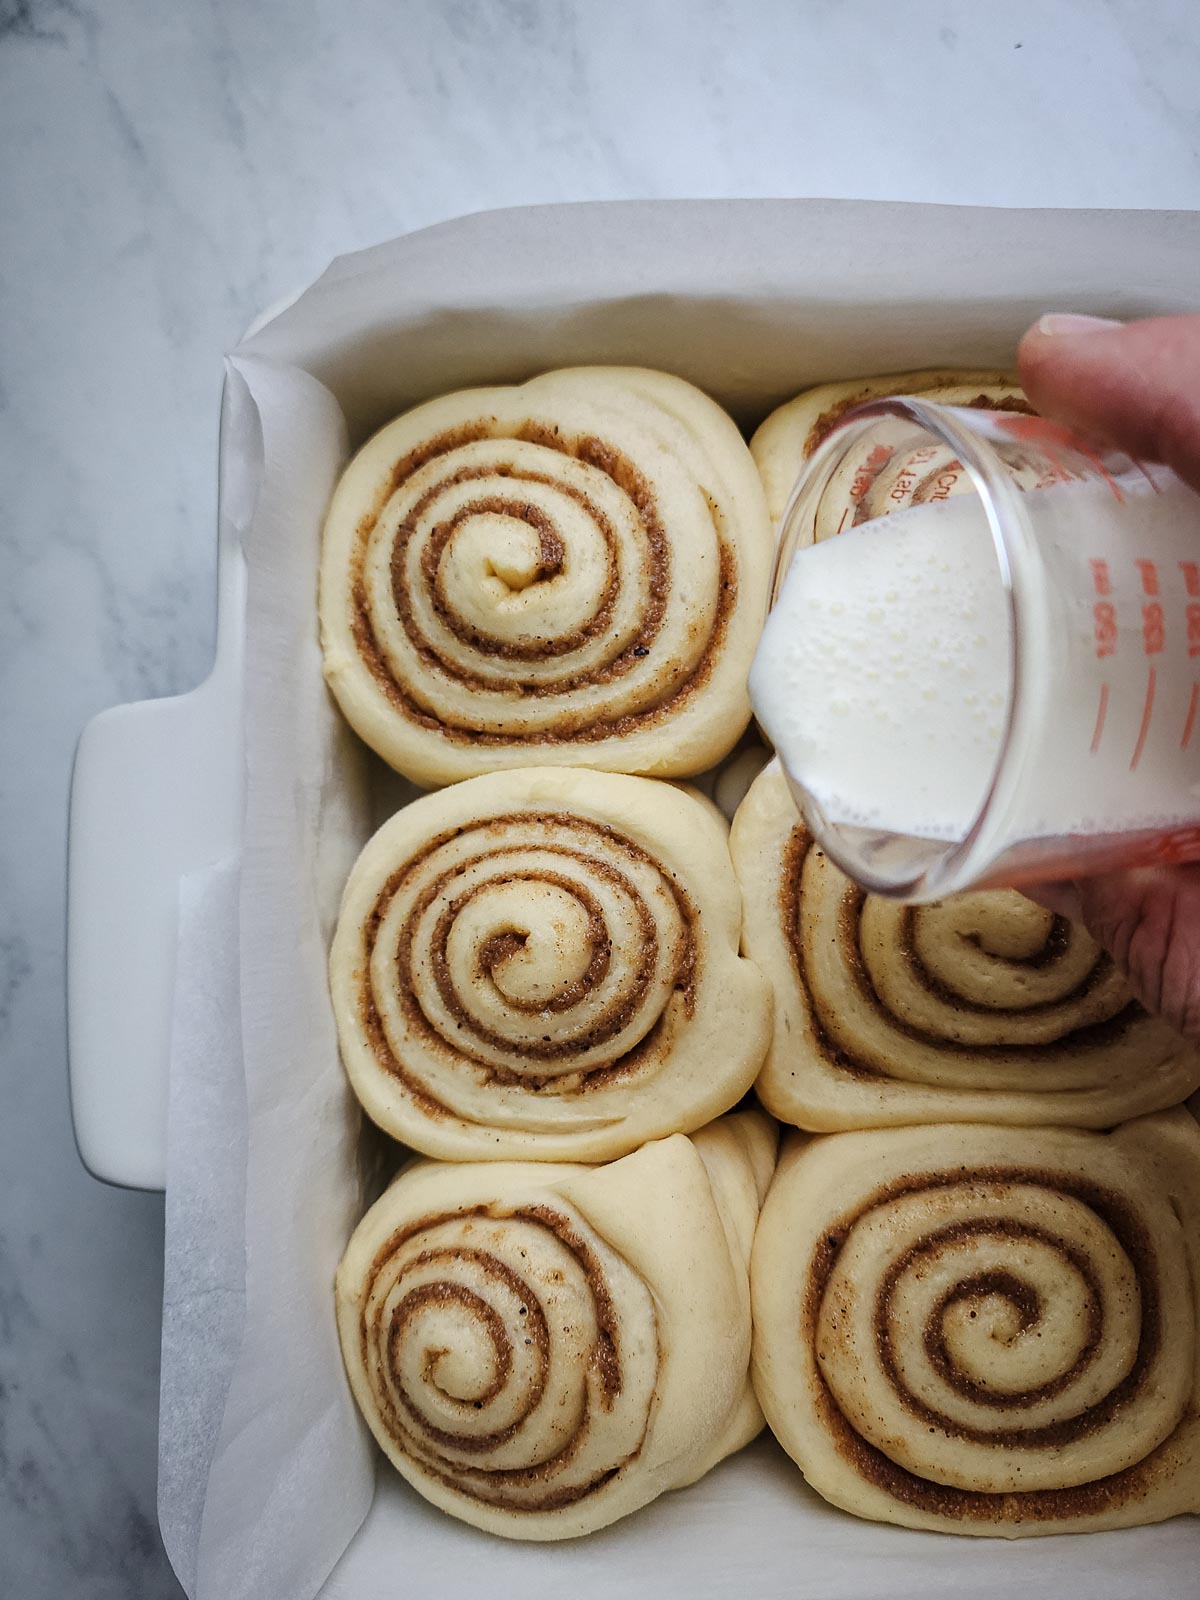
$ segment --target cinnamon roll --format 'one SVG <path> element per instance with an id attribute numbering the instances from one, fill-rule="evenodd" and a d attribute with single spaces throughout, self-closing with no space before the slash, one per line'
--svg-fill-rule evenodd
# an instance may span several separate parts
<path id="1" fill-rule="evenodd" d="M 670 785 L 616 774 L 533 768 L 483 776 L 415 801 L 386 823 L 365 848 L 348 881 L 331 952 L 331 990 L 345 1068 L 365 1109 L 382 1128 L 419 1151 L 445 1159 L 516 1158 L 604 1160 L 626 1153 L 647 1139 L 696 1128 L 735 1104 L 750 1086 L 767 1052 L 771 997 L 761 973 L 737 953 L 742 911 L 722 818 L 708 801 Z"/>
<path id="2" fill-rule="evenodd" d="M 666 776 L 697 774 L 731 750 L 749 720 L 746 677 L 766 602 L 771 538 L 761 486 L 751 457 L 732 420 L 709 398 L 681 379 L 649 370 L 597 367 L 547 373 L 520 386 L 458 392 L 421 405 L 384 428 L 353 458 L 334 495 L 324 532 L 320 608 L 326 678 L 345 715 L 364 740 L 398 770 L 425 787 L 445 784 L 489 770 L 535 763 L 575 765 Z"/>
<path id="3" fill-rule="evenodd" d="M 1181 1108 L 1124 1125 L 1109 1134 L 1037 1127 L 1013 1131 L 953 1124 L 792 1139 L 766 1200 L 753 1251 L 754 1382 L 768 1422 L 813 1489 L 857 1515 L 918 1528 L 1007 1537 L 1116 1528 L 1200 1510 L 1200 1126 Z"/>
<path id="4" fill-rule="evenodd" d="M 945 1120 L 1100 1127 L 1178 1103 L 1200 1086 L 1200 1052 L 1135 1003 L 1119 970 L 1083 929 L 1043 909 L 1012 889 L 970 892 L 919 908 L 865 894 L 837 869 L 804 829 L 780 769 L 774 763 L 757 779 L 735 817 L 730 844 L 745 907 L 743 949 L 774 986 L 775 1035 L 756 1090 L 774 1116 L 808 1129 L 831 1130 Z"/>
<path id="5" fill-rule="evenodd" d="M 400 1473 L 433 1504 L 481 1529 L 511 1538 L 554 1541 L 593 1531 L 690 1482 L 752 1438 L 763 1422 L 748 1381 L 750 1322 L 747 1259 L 758 1208 L 774 1163 L 774 1132 L 761 1113 L 734 1116 L 695 1137 L 671 1136 L 605 1167 L 519 1163 L 452 1165 L 418 1162 L 402 1173 L 358 1226 L 337 1272 L 336 1303 L 343 1354 L 355 1399 L 380 1445 Z"/>
<path id="6" fill-rule="evenodd" d="M 1014 373 L 997 370 L 930 369 L 822 385 L 807 391 L 770 414 L 751 439 L 751 450 L 763 482 L 771 523 L 777 527 L 804 464 L 847 411 L 872 399 L 909 394 L 947 405 L 995 410 L 1031 411 Z M 866 438 L 857 458 L 847 463 L 825 492 L 815 528 L 802 531 L 800 544 L 833 536 L 845 527 L 936 494 L 940 497 L 968 486 L 950 451 L 923 450 L 921 462 L 913 463 L 895 453 L 886 443 Z"/>

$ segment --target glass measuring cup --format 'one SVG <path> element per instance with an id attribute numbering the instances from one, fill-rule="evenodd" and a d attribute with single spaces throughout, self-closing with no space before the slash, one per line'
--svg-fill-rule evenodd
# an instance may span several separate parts
<path id="1" fill-rule="evenodd" d="M 1030 883 L 1133 864 L 1200 859 L 1200 497 L 1166 468 L 1144 464 L 1027 413 L 949 407 L 901 396 L 871 402 L 846 414 L 817 449 L 796 486 L 782 521 L 770 619 L 750 682 L 756 713 L 773 741 L 802 814 L 818 842 L 843 870 L 871 892 L 924 901 L 970 887 Z M 903 510 L 906 526 L 961 494 L 975 497 L 990 538 L 998 603 L 1004 610 L 1005 636 L 994 663 L 997 728 L 975 801 L 948 834 L 888 814 L 889 798 L 901 788 L 883 750 L 869 809 L 823 792 L 813 742 L 793 740 L 769 671 L 787 613 L 785 587 L 805 582 L 809 548 Z M 856 623 L 853 584 L 845 596 L 847 638 Z"/>

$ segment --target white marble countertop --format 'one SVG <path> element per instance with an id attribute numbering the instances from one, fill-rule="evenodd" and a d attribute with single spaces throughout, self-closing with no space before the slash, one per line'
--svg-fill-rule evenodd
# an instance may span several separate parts
<path id="1" fill-rule="evenodd" d="M 85 718 L 111 703 L 187 689 L 204 675 L 212 648 L 216 429 L 222 352 L 261 307 L 313 277 L 334 254 L 468 210 L 533 201 L 635 197 L 801 194 L 1005 204 L 1195 207 L 1200 204 L 1200 20 L 1192 0 L 1014 0 L 994 8 L 971 0 L 842 0 L 261 0 L 0 0 L 0 223 L 5 265 L 0 280 L 0 723 L 0 1041 L 7 1097 L 0 1130 L 0 1592 L 17 1600 L 139 1600 L 179 1594 L 157 1538 L 154 1496 L 162 1199 L 101 1188 L 78 1167 L 67 1112 L 62 966 L 66 795 L 73 746 Z"/>

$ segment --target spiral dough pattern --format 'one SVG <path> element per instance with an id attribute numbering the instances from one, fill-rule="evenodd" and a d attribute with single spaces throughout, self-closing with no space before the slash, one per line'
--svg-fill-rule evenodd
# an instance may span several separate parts
<path id="1" fill-rule="evenodd" d="M 848 1510 L 908 1525 L 1007 1536 L 1149 1522 L 1200 1507 L 1200 1390 L 1197 1372 L 1200 1128 L 1185 1110 L 1126 1125 L 1111 1135 L 1025 1129 L 1018 1146 L 1001 1130 L 951 1125 L 833 1136 L 787 1152 L 764 1210 L 754 1255 L 755 1381 L 767 1418 L 815 1488 Z"/>
<path id="2" fill-rule="evenodd" d="M 775 1116 L 821 1131 L 951 1119 L 1018 1124 L 1034 1122 L 1099 1127 L 1179 1103 L 1200 1084 L 1200 1053 L 1137 1005 L 1112 962 L 1082 928 L 1044 910 L 1013 890 L 971 892 L 918 908 L 864 894 L 832 864 L 804 830 L 777 765 L 759 777 L 736 816 L 730 843 L 746 906 L 745 951 L 769 977 L 775 990 L 776 1031 L 758 1091 Z"/>
<path id="3" fill-rule="evenodd" d="M 666 785 L 619 775 L 528 769 L 473 780 L 405 807 L 367 846 L 348 883 L 331 958 L 331 982 L 344 1062 L 363 1104 L 380 1125 L 418 1150 L 445 1158 L 536 1156 L 595 1160 L 625 1153 L 646 1138 L 698 1126 L 734 1103 L 751 1083 L 767 1047 L 770 999 L 759 972 L 737 955 L 741 909 L 720 821 L 705 801 Z"/>
<path id="4" fill-rule="evenodd" d="M 427 787 L 534 761 L 674 776 L 698 772 L 726 754 L 749 720 L 745 681 L 765 598 L 771 544 L 762 491 L 749 452 L 729 417 L 683 380 L 644 370 L 596 368 L 547 374 L 520 387 L 461 392 L 417 407 L 377 434 L 350 464 L 335 494 L 324 531 L 320 612 L 327 678 L 347 717 L 366 741 L 399 770 Z"/>
<path id="5" fill-rule="evenodd" d="M 945 370 L 931 369 L 829 384 L 806 391 L 768 416 L 751 440 L 751 449 L 762 480 L 772 523 L 778 525 L 803 466 L 846 412 L 870 400 L 898 395 L 917 395 L 940 404 L 986 410 L 1031 412 L 1014 373 L 995 370 Z M 950 450 L 930 448 L 926 437 L 916 448 L 904 444 L 912 431 L 902 424 L 882 423 L 861 440 L 857 453 L 843 464 L 826 489 L 813 526 L 801 532 L 800 545 L 819 541 L 875 516 L 965 490 L 969 483 Z"/>
<path id="6" fill-rule="evenodd" d="M 488 1505 L 523 1511 L 549 1511 L 581 1500 L 637 1456 L 644 1439 L 657 1369 L 656 1319 L 646 1288 L 600 1241 L 590 1240 L 576 1219 L 551 1204 L 531 1205 L 515 1213 L 482 1206 L 472 1214 L 428 1218 L 398 1233 L 375 1261 L 363 1289 L 362 1332 L 366 1381 L 388 1435 L 429 1472 Z M 622 1329 L 638 1328 L 630 1360 Z"/>
<path id="7" fill-rule="evenodd" d="M 601 1169 L 508 1163 L 465 1167 L 418 1164 L 400 1177 L 359 1226 L 338 1271 L 337 1304 L 343 1350 L 357 1401 L 382 1446 L 404 1475 L 434 1502 L 481 1527 L 518 1537 L 557 1538 L 588 1531 L 685 1482 L 752 1436 L 763 1420 L 749 1389 L 748 1248 L 764 1184 L 756 1166 L 770 1137 L 761 1125 L 718 1135 L 716 1179 L 695 1145 L 680 1136 Z M 650 1239 L 645 1207 L 656 1202 L 691 1208 L 679 1225 Z M 748 1220 L 736 1203 L 747 1191 L 752 1199 Z M 693 1327 L 675 1326 L 685 1305 Z"/>

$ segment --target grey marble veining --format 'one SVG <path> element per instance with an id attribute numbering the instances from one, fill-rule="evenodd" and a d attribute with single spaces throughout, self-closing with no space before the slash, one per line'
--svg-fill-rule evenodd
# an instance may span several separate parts
<path id="1" fill-rule="evenodd" d="M 66 791 L 73 745 L 84 719 L 109 703 L 188 688 L 205 673 L 212 646 L 214 473 L 220 354 L 259 309 L 315 275 L 332 255 L 465 210 L 538 201 L 644 196 L 813 194 L 999 203 L 1195 206 L 1200 200 L 1200 29 L 1191 0 L 1012 0 L 1002 8 L 950 0 L 899 8 L 879 0 L 330 0 L 0 0 L 0 1062 L 0 1593 L 15 1600 L 154 1600 L 177 1593 L 153 1520 L 162 1201 L 100 1188 L 77 1165 L 68 1124 L 62 974 Z"/>

